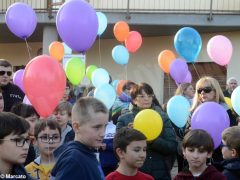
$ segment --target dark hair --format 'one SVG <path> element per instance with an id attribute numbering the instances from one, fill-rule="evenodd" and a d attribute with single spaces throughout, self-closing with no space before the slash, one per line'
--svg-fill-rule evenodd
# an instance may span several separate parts
<path id="1" fill-rule="evenodd" d="M 26 120 L 21 117 L 14 114 L 10 112 L 1 112 L 0 115 L 0 139 L 2 139 L 7 136 L 11 134 L 18 135 L 24 134 L 25 133 L 29 130 L 30 126 L 30 125 Z M 0 144 L 3 142 L 0 140 Z"/>
<path id="2" fill-rule="evenodd" d="M 60 137 L 61 135 L 61 129 L 59 125 L 55 120 L 51 119 L 42 119 L 38 121 L 35 126 L 34 130 L 34 134 L 35 138 L 37 138 L 40 132 L 44 130 L 47 127 L 49 127 L 49 129 L 53 130 L 57 129 L 59 131 Z"/>
<path id="3" fill-rule="evenodd" d="M 0 66 L 8 67 L 12 67 L 12 66 L 8 61 L 4 59 L 0 59 Z"/>
<path id="4" fill-rule="evenodd" d="M 213 140 L 209 134 L 204 130 L 200 129 L 196 129 L 188 132 L 184 137 L 182 145 L 185 150 L 187 147 L 196 148 L 202 148 L 203 150 L 208 152 L 208 153 L 212 152 L 214 148 L 214 144 Z"/>
<path id="5" fill-rule="evenodd" d="M 146 140 L 146 136 L 142 133 L 139 131 L 135 129 L 124 127 L 117 131 L 117 132 L 114 137 L 113 141 L 113 145 L 114 151 L 116 154 L 116 149 L 119 148 L 125 152 L 127 147 L 131 142 L 136 141 Z"/>
<path id="6" fill-rule="evenodd" d="M 232 126 L 234 127 L 230 127 L 226 129 L 222 132 L 222 138 L 225 142 L 227 146 L 231 149 L 235 149 L 237 153 L 237 156 L 240 157 L 240 127 L 238 126 Z"/>
<path id="7" fill-rule="evenodd" d="M 132 86 L 136 85 L 137 84 L 131 81 L 128 81 L 123 85 L 122 90 L 122 91 L 129 90 L 130 90 Z"/>
<path id="8" fill-rule="evenodd" d="M 33 106 L 26 104 L 19 102 L 21 103 L 17 103 L 12 106 L 11 111 L 13 113 L 24 118 L 30 117 L 31 116 L 35 114 L 39 117 L 38 113 L 36 111 Z"/>

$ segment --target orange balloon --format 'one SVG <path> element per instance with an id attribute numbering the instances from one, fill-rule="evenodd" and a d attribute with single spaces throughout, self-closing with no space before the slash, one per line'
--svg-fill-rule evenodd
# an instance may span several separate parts
<path id="1" fill-rule="evenodd" d="M 165 50 L 161 52 L 158 57 L 158 63 L 160 67 L 165 73 L 169 73 L 170 69 L 170 66 L 171 64 L 176 58 L 175 54 L 170 50 Z"/>
<path id="2" fill-rule="evenodd" d="M 117 40 L 121 42 L 123 42 L 127 39 L 129 32 L 129 26 L 126 22 L 122 21 L 117 22 L 114 26 L 114 30 L 113 28 L 114 35 Z"/>
<path id="3" fill-rule="evenodd" d="M 49 51 L 50 55 L 51 56 L 57 60 L 60 61 L 63 59 L 64 53 L 64 48 L 63 44 L 57 41 L 55 41 L 51 43 L 49 47 Z"/>
<path id="4" fill-rule="evenodd" d="M 122 89 L 124 85 L 127 81 L 128 80 L 119 80 L 119 81 L 116 87 L 117 94 L 120 95 L 122 93 Z"/>

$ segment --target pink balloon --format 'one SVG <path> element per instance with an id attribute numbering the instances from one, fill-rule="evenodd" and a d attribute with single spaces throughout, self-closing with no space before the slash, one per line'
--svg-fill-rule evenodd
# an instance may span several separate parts
<path id="1" fill-rule="evenodd" d="M 23 77 L 24 71 L 25 70 L 21 69 L 17 71 L 16 71 L 13 76 L 13 84 L 17 85 L 24 93 L 25 91 L 24 92 L 23 81 Z"/>
<path id="2" fill-rule="evenodd" d="M 132 31 L 130 32 L 129 33 L 128 37 L 125 41 L 125 45 L 129 52 L 133 53 L 137 51 L 141 46 L 142 42 L 142 37 L 140 33 L 136 31 Z"/>
<path id="3" fill-rule="evenodd" d="M 231 41 L 226 37 L 221 35 L 218 35 L 213 37 L 208 41 L 207 48 L 207 52 L 210 58 L 216 63 L 222 66 L 227 65 L 229 62 L 231 58 L 233 49 Z"/>

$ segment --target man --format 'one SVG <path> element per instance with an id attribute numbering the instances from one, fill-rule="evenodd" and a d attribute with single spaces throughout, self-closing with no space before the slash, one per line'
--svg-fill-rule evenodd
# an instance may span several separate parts
<path id="1" fill-rule="evenodd" d="M 223 92 L 225 97 L 227 97 L 231 98 L 231 95 L 233 91 L 238 85 L 237 79 L 234 77 L 230 77 L 227 81 L 227 83 L 226 90 Z"/>
<path id="2" fill-rule="evenodd" d="M 21 89 L 17 86 L 11 83 L 10 84 L 12 73 L 12 66 L 7 60 L 1 59 L 0 60 L 0 88 L 1 86 L 4 102 L 4 111 L 9 112 L 14 104 L 18 102 L 22 102 L 24 97 L 24 94 Z"/>

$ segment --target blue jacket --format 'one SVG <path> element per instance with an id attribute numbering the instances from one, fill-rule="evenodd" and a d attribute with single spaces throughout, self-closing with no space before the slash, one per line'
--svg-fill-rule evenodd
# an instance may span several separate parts
<path id="1" fill-rule="evenodd" d="M 81 143 L 77 141 L 75 141 L 67 143 L 67 147 L 60 155 L 51 173 L 51 179 L 60 180 L 68 180 L 66 179 L 77 180 L 79 179 L 84 180 L 102 180 L 104 179 L 104 175 L 100 166 L 95 156 L 94 152 L 87 147 Z"/>
<path id="2" fill-rule="evenodd" d="M 228 178 L 226 179 L 233 180 L 239 180 L 240 178 L 240 158 L 232 158 L 234 159 L 224 160 L 221 164 L 223 168 L 223 172 L 222 173 Z"/>

